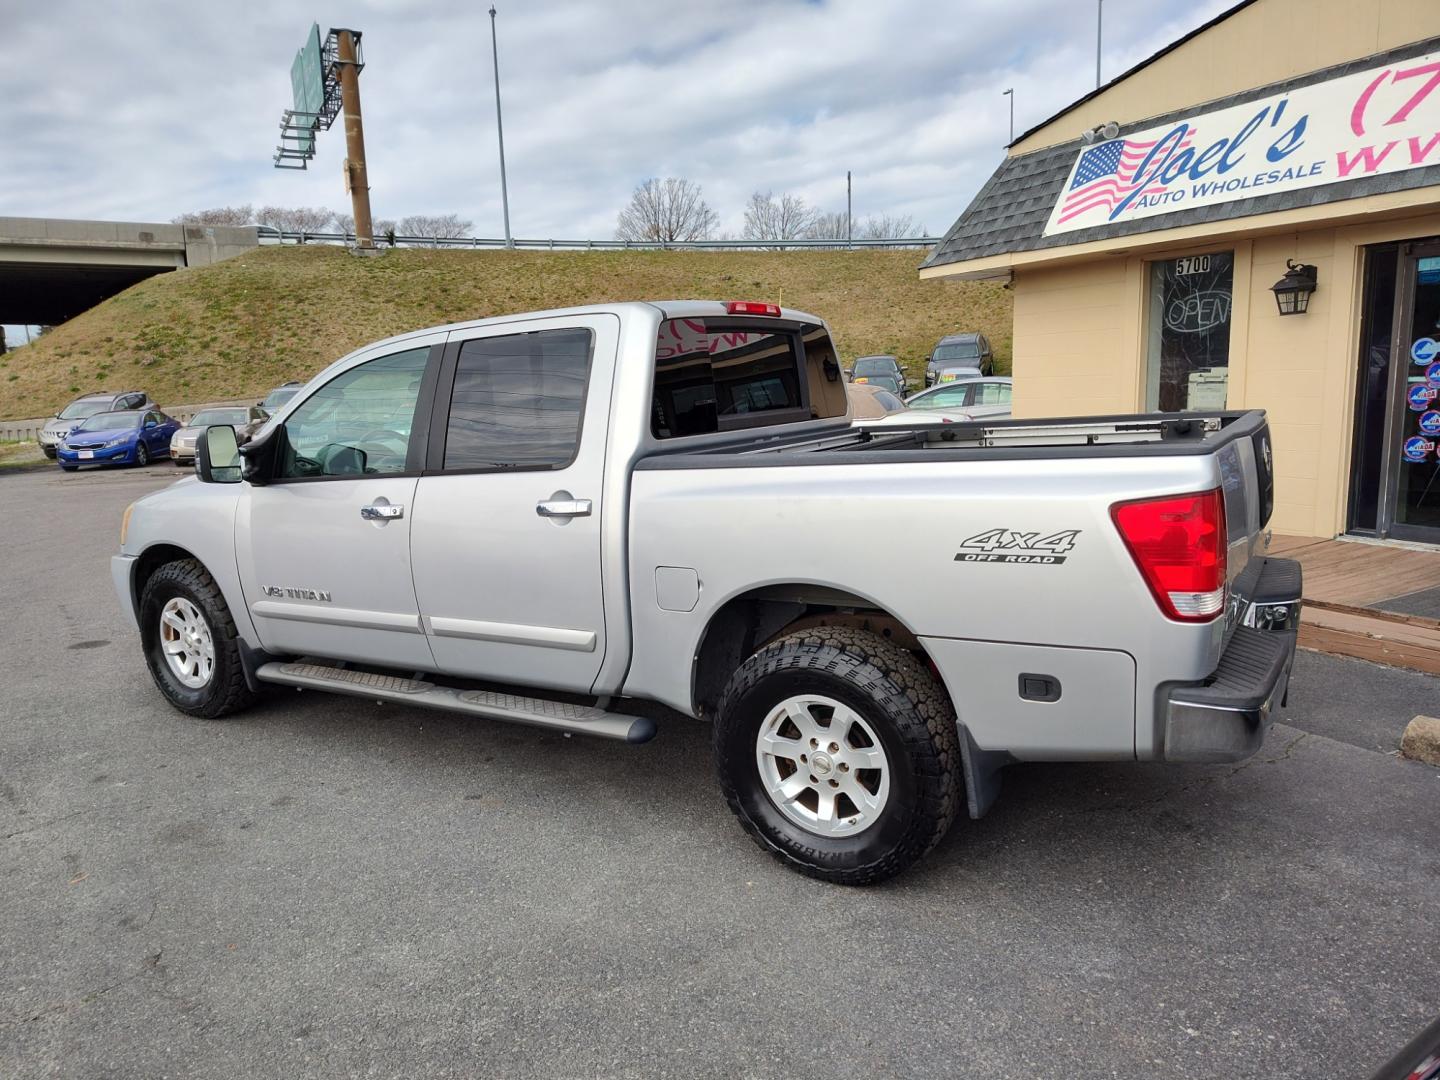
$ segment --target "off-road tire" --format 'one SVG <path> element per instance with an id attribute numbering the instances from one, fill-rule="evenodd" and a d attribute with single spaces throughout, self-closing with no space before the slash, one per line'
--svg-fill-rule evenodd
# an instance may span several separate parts
<path id="1" fill-rule="evenodd" d="M 721 695 L 713 735 L 719 781 L 730 808 L 756 843 L 789 867 L 839 885 L 875 884 L 898 874 L 927 854 L 949 831 L 963 799 L 962 766 L 955 711 L 947 693 L 915 655 L 873 633 L 842 627 L 819 626 L 778 638 L 748 658 L 732 676 Z M 792 695 L 809 693 L 832 696 L 859 712 L 881 738 L 892 770 L 890 798 L 874 825 L 852 836 L 826 837 L 806 831 L 781 813 L 766 794 L 756 762 L 756 737 L 762 722 L 774 706 Z"/>
<path id="2" fill-rule="evenodd" d="M 241 657 L 238 631 L 219 587 L 204 566 L 194 558 L 167 563 L 156 570 L 146 583 L 140 598 L 139 613 L 143 651 L 151 675 L 158 689 L 175 708 L 190 715 L 217 720 L 251 705 L 257 697 L 246 684 Z M 209 625 L 215 652 L 215 667 L 210 681 L 201 688 L 188 688 L 174 677 L 164 657 L 159 632 L 160 614 L 168 600 L 181 595 L 197 606 Z"/>

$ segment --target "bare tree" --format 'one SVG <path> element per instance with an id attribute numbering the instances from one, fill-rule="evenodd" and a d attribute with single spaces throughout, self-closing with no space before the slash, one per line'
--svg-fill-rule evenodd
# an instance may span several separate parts
<path id="1" fill-rule="evenodd" d="M 918 226 L 909 215 L 870 215 L 862 222 L 856 224 L 854 236 L 858 239 L 909 239 L 924 236 L 924 226 Z"/>
<path id="2" fill-rule="evenodd" d="M 777 201 L 772 192 L 754 192 L 746 209 L 743 230 L 745 238 L 761 240 L 788 240 L 802 237 L 814 221 L 815 213 L 801 197 L 783 193 Z"/>
<path id="3" fill-rule="evenodd" d="M 255 218 L 258 224 L 291 233 L 315 233 L 327 231 L 335 216 L 333 211 L 319 207 L 288 207 L 266 206 L 260 209 Z"/>
<path id="4" fill-rule="evenodd" d="M 701 186 L 683 178 L 670 177 L 664 179 L 650 178 L 636 188 L 629 203 L 619 214 L 615 234 L 616 239 L 643 242 L 667 242 L 707 239 L 718 223 L 718 215 L 705 203 Z"/>
<path id="5" fill-rule="evenodd" d="M 172 223 L 183 225 L 200 225 L 242 227 L 256 222 L 251 204 L 239 206 L 220 207 L 184 213 L 172 219 Z"/>
<path id="6" fill-rule="evenodd" d="M 830 239 L 843 241 L 848 238 L 849 223 L 848 216 L 845 211 L 834 211 L 830 212 L 817 212 L 812 222 L 804 234 L 806 238 L 817 239 Z"/>
<path id="7" fill-rule="evenodd" d="M 335 231 L 345 234 L 353 234 L 355 229 L 355 220 L 352 214 L 344 214 L 336 212 L 332 212 L 332 226 Z"/>
<path id="8" fill-rule="evenodd" d="M 473 223 L 453 213 L 441 215 L 411 215 L 400 220 L 398 230 L 400 235 L 420 237 L 428 239 L 451 239 L 469 236 Z"/>

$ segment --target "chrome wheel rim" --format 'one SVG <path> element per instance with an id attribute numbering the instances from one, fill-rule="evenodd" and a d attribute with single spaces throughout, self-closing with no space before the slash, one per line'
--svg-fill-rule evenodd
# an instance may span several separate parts
<path id="1" fill-rule="evenodd" d="M 891 769 L 880 739 L 869 723 L 855 711 L 836 699 L 820 695 L 800 695 L 784 699 L 767 714 L 756 737 L 756 760 L 763 786 L 772 803 L 788 819 L 809 832 L 826 837 L 844 837 L 862 832 L 876 823 L 888 802 Z"/>
<path id="2" fill-rule="evenodd" d="M 164 605 L 160 617 L 160 638 L 163 655 L 172 674 L 186 687 L 199 690 L 208 684 L 213 674 L 215 662 L 215 651 L 211 629 L 197 606 L 187 598 L 178 596 L 171 599 Z"/>

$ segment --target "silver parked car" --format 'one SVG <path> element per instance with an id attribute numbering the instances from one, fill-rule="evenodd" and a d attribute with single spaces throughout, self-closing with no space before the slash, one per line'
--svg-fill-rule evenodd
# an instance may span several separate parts
<path id="1" fill-rule="evenodd" d="M 1008 417 L 1011 413 L 1012 378 L 1002 376 L 972 378 L 942 383 L 914 395 L 905 401 L 911 410 L 938 411 L 951 415 L 959 414 L 968 419 Z"/>
<path id="2" fill-rule="evenodd" d="M 56 459 L 57 448 L 80 422 L 91 416 L 104 412 L 144 410 L 157 408 L 145 391 L 124 391 L 120 392 L 100 392 L 88 394 L 75 399 L 58 412 L 43 428 L 38 440 L 43 453 L 50 459 Z"/>
<path id="3" fill-rule="evenodd" d="M 269 418 L 269 413 L 260 406 L 211 408 L 200 411 L 183 427 L 178 430 L 171 439 L 170 450 L 171 457 L 177 466 L 193 465 L 197 438 L 208 427 L 218 425 L 228 425 L 234 428 L 237 434 L 237 443 L 242 445 L 253 437 Z"/>

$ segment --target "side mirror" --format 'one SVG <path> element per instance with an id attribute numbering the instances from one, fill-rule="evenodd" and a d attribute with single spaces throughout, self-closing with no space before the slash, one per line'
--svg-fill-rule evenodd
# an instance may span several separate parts
<path id="1" fill-rule="evenodd" d="M 216 425 L 207 428 L 197 442 L 196 451 L 196 469 L 199 479 L 206 483 L 238 483 L 241 479 L 240 458 L 238 444 L 234 428 L 227 425 Z"/>
<path id="2" fill-rule="evenodd" d="M 272 428 L 267 431 L 263 430 L 245 442 L 239 450 L 241 478 L 253 486 L 264 486 L 275 473 L 275 461 L 283 436 L 283 428 Z"/>
<path id="3" fill-rule="evenodd" d="M 853 367 L 845 369 L 844 374 L 846 381 L 852 381 L 854 377 L 854 372 Z"/>

